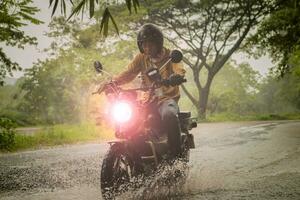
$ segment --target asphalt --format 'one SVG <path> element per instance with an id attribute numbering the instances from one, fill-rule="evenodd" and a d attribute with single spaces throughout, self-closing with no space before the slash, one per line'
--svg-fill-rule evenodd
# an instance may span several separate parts
<path id="1" fill-rule="evenodd" d="M 139 187 L 116 197 L 116 199 L 189 199 L 193 200 L 200 199 L 244 199 L 248 200 L 253 199 L 300 199 L 300 121 L 271 121 L 265 122 L 203 123 L 191 132 L 195 135 L 196 148 L 191 151 L 190 162 L 187 166 L 179 162 L 167 167 L 160 169 L 156 175 L 142 182 Z M 51 199 L 102 199 L 100 189 L 100 168 L 102 160 L 109 146 L 105 143 L 99 144 L 84 144 L 43 149 L 18 153 L 0 154 L 0 199 L 20 200 Z M 182 172 L 186 176 L 173 177 L 176 171 Z"/>

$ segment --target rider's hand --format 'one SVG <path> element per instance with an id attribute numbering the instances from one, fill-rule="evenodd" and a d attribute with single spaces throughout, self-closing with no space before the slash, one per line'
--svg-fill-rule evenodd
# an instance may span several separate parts
<path id="1" fill-rule="evenodd" d="M 184 82 L 186 82 L 186 78 L 185 80 L 184 77 L 178 74 L 172 74 L 169 78 L 168 80 L 169 84 L 169 85 L 174 86 L 179 85 Z"/>
<path id="2" fill-rule="evenodd" d="M 118 85 L 116 81 L 115 80 L 111 80 L 109 81 L 105 81 L 105 82 L 101 84 L 96 93 L 101 94 L 103 92 L 109 92 L 111 90 L 112 86 L 116 86 Z"/>

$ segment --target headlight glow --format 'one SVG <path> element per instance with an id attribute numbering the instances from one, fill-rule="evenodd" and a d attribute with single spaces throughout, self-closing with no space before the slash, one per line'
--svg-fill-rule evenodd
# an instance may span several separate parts
<path id="1" fill-rule="evenodd" d="M 118 122 L 122 123 L 126 122 L 130 119 L 132 115 L 132 111 L 131 107 L 128 103 L 124 102 L 117 102 L 114 106 L 113 104 L 112 112 L 114 120 L 116 120 Z"/>

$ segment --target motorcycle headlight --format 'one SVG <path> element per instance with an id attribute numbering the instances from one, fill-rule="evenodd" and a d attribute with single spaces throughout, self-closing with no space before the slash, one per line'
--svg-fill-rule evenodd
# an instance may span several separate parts
<path id="1" fill-rule="evenodd" d="M 117 102 L 117 103 L 113 105 L 112 112 L 114 120 L 118 122 L 123 123 L 129 121 L 132 115 L 132 109 L 130 105 L 128 103 L 124 102 Z"/>

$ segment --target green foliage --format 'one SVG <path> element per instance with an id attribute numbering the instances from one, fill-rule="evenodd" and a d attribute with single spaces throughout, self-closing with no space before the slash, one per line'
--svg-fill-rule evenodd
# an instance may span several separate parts
<path id="1" fill-rule="evenodd" d="M 207 104 L 210 93 L 210 88 L 217 73 L 223 68 L 234 52 L 238 50 L 249 33 L 251 29 L 257 25 L 259 21 L 263 19 L 270 11 L 272 4 L 270 0 L 247 1 L 232 0 L 232 1 L 225 0 L 203 1 L 176 0 L 170 1 L 154 1 L 148 1 L 149 15 L 150 16 L 148 21 L 156 23 L 167 30 L 166 39 L 177 48 L 183 51 L 185 56 L 183 60 L 186 65 L 193 70 L 193 79 L 197 89 L 192 92 L 183 87 L 184 91 L 195 106 L 198 112 L 198 117 L 202 119 L 206 117 Z M 203 79 L 203 75 L 207 76 Z"/>
<path id="2" fill-rule="evenodd" d="M 28 24 L 26 23 L 39 24 L 43 22 L 33 17 L 39 10 L 35 7 L 31 6 L 32 0 L 23 0 L 19 1 L 9 0 L 2 0 L 0 3 L 0 42 L 6 45 L 15 47 L 22 48 L 27 44 L 31 45 L 36 44 L 36 38 L 31 36 L 25 35 L 24 31 L 20 29 Z M 0 48 L 0 86 L 4 84 L 3 78 L 8 74 L 12 77 L 12 71 L 21 70 L 21 68 L 18 63 L 14 62 L 4 53 L 2 48 Z"/>
<path id="3" fill-rule="evenodd" d="M 110 13 L 109 9 L 107 8 L 106 8 L 103 15 L 103 18 L 100 25 L 100 33 L 101 33 L 103 29 L 103 35 L 106 36 L 108 35 L 108 26 L 109 20 L 110 18 L 115 28 L 118 35 L 119 35 L 119 31 L 115 21 L 111 14 Z"/>
<path id="4" fill-rule="evenodd" d="M 300 77 L 290 73 L 284 76 L 284 77 L 280 79 L 276 77 L 276 74 L 270 74 L 264 81 L 261 85 L 259 90 L 258 97 L 259 106 L 261 111 L 267 113 L 277 113 L 299 112 L 300 108 Z"/>
<path id="5" fill-rule="evenodd" d="M 15 124 L 13 121 L 7 118 L 0 117 L 0 151 L 3 150 L 11 150 L 15 143 L 15 129 L 14 129 L 16 125 Z"/>
<path id="6" fill-rule="evenodd" d="M 211 87 L 211 94 L 209 98 L 208 107 L 208 112 L 209 114 L 226 112 L 224 113 L 232 113 L 240 115 L 243 115 L 256 112 L 259 110 L 255 106 L 255 97 L 258 91 L 259 83 L 261 77 L 258 72 L 253 70 L 249 65 L 245 63 L 237 65 L 233 62 L 228 62 L 222 69 L 216 77 Z"/>
<path id="7" fill-rule="evenodd" d="M 84 13 L 86 8 L 88 8 L 90 18 L 94 17 L 94 16 L 96 9 L 95 5 L 99 5 L 100 8 L 104 8 L 103 10 L 102 19 L 100 25 L 100 33 L 101 33 L 103 29 L 103 34 L 106 38 L 108 35 L 108 27 L 110 19 L 112 23 L 118 35 L 119 35 L 119 29 L 113 16 L 110 11 L 109 4 L 107 1 L 91 0 L 81 0 L 75 5 L 74 5 L 72 0 L 68 0 L 73 6 L 72 12 L 68 18 L 68 20 L 72 18 L 74 15 L 78 15 L 81 12 L 83 16 Z M 65 15 L 66 15 L 66 0 L 49 0 L 50 6 L 53 6 L 52 11 L 52 17 L 56 11 L 57 7 L 60 1 L 61 9 L 61 13 Z M 125 2 L 128 10 L 131 15 L 132 11 L 132 7 L 133 7 L 136 13 L 139 6 L 140 6 L 139 1 L 140 0 L 126 0 Z M 114 2 L 113 5 L 116 5 L 115 6 L 119 4 L 118 2 Z M 124 6 L 126 5 L 122 4 L 120 5 Z"/>
<path id="8" fill-rule="evenodd" d="M 108 38 L 104 41 L 99 39 L 96 28 L 98 24 L 86 27 L 88 28 L 82 28 L 81 24 L 74 20 L 70 24 L 65 22 L 63 18 L 59 17 L 54 19 L 50 25 L 52 31 L 47 34 L 55 39 L 55 43 L 47 52 L 53 52 L 56 57 L 45 61 L 36 63 L 31 69 L 27 69 L 22 87 L 24 94 L 23 100 L 19 105 L 19 111 L 28 115 L 32 122 L 45 124 L 70 123 L 80 122 L 88 119 L 91 105 L 91 93 L 96 90 L 94 85 L 105 77 L 97 78 L 93 66 L 94 61 L 100 59 L 106 70 L 114 74 L 122 70 L 133 56 L 136 49 L 135 44 L 130 41 L 124 40 L 117 38 Z M 60 41 L 68 38 L 68 44 L 60 46 Z"/>
<path id="9" fill-rule="evenodd" d="M 211 122 L 215 122 L 232 121 L 239 121 L 258 120 L 258 118 L 251 116 L 241 115 L 234 113 L 220 112 L 222 113 L 215 113 L 211 115 L 209 115 L 206 121 Z"/>
<path id="10" fill-rule="evenodd" d="M 215 79 L 211 87 L 211 93 L 209 99 L 207 108 L 208 116 L 207 121 L 229 121 L 252 120 L 268 120 L 299 119 L 300 110 L 299 108 L 300 94 L 299 89 L 300 79 L 296 72 L 288 74 L 283 78 L 279 79 L 273 74 L 263 78 L 247 64 L 245 63 L 238 65 L 234 62 L 228 62 L 222 69 L 215 78 Z M 192 111 L 193 115 L 198 115 L 192 104 L 183 93 L 179 103 L 182 110 L 187 110 Z M 184 85 L 193 93 L 195 93 L 196 87 L 189 81 Z M 191 80 L 190 70 L 188 70 L 187 76 L 187 80 Z M 200 79 L 205 78 L 204 74 Z"/>
<path id="11" fill-rule="evenodd" d="M 93 61 L 100 60 L 103 64 L 105 69 L 114 74 L 121 72 L 138 50 L 135 41 L 135 34 L 131 30 L 138 25 L 130 22 L 140 22 L 147 10 L 143 8 L 139 8 L 139 13 L 135 15 L 129 15 L 126 9 L 120 5 L 109 7 L 115 18 L 121 25 L 122 30 L 126 30 L 126 39 L 122 40 L 118 37 L 111 36 L 104 41 L 99 36 L 100 22 L 93 25 L 87 25 L 74 20 L 68 22 L 62 17 L 54 18 L 50 25 L 51 31 L 48 35 L 56 40 L 49 50 L 54 56 L 50 59 L 36 63 L 32 68 L 26 71 L 26 75 L 21 85 L 22 92 L 17 86 L 5 86 L 0 92 L 0 116 L 5 116 L 18 121 L 19 124 L 33 123 L 42 124 L 77 123 L 88 120 L 91 103 L 91 93 L 96 90 L 95 85 L 101 81 L 104 77 L 96 77 L 93 67 Z M 209 118 L 215 118 L 216 120 L 229 119 L 235 120 L 240 119 L 250 119 L 246 116 L 278 116 L 282 113 L 295 113 L 299 112 L 299 64 L 299 52 L 295 51 L 289 60 L 295 70 L 286 79 L 279 81 L 272 75 L 261 82 L 258 73 L 254 71 L 246 64 L 237 65 L 232 62 L 228 63 L 217 73 L 210 89 L 211 93 L 208 103 L 208 110 Z M 191 109 L 193 105 L 182 91 L 182 97 L 180 103 L 183 110 L 192 110 L 195 116 L 198 109 Z M 197 100 L 200 94 L 193 81 L 185 85 Z M 205 69 L 215 62 L 209 56 L 206 65 L 198 62 L 195 69 Z M 198 77 L 203 88 L 208 74 L 208 69 Z M 46 132 L 47 137 L 59 138 L 58 130 Z M 42 139 L 37 140 L 26 137 L 25 142 L 36 146 Z M 195 57 L 185 53 L 185 57 L 191 62 L 197 62 Z M 93 14 L 96 19 L 101 19 L 102 8 Z M 194 80 L 194 73 L 190 69 L 187 74 L 188 80 Z M 168 8 L 167 1 L 156 1 L 163 8 Z M 177 1 L 174 5 L 184 7 L 184 1 Z M 216 62 L 225 57 L 222 55 L 216 58 Z M 93 104 L 97 105 L 101 104 L 98 98 Z M 219 36 L 218 41 L 223 41 L 223 36 Z M 60 138 L 68 138 L 63 134 Z"/>
<path id="12" fill-rule="evenodd" d="M 24 93 L 19 88 L 22 83 L 23 79 L 21 78 L 13 85 L 5 85 L 1 87 L 0 88 L 0 100 L 1 98 L 0 105 L 0 117 L 4 117 L 12 120 L 18 125 L 25 126 L 33 123 L 28 119 L 28 114 L 21 112 L 18 109 L 18 105 L 23 101 L 23 97 Z"/>
<path id="13" fill-rule="evenodd" d="M 48 50 L 54 57 L 37 63 L 30 69 L 26 70 L 26 74 L 22 83 L 14 86 L 6 86 L 0 89 L 0 97 L 2 98 L 0 104 L 0 116 L 6 116 L 17 121 L 18 125 L 35 124 L 47 124 L 71 122 L 79 122 L 88 118 L 92 90 L 96 90 L 94 86 L 97 81 L 93 67 L 93 62 L 100 59 L 107 70 L 113 73 L 121 71 L 133 56 L 137 50 L 135 44 L 131 42 L 129 36 L 125 41 L 118 38 L 109 38 L 105 41 L 100 39 L 98 30 L 99 24 L 87 26 L 81 22 L 74 20 L 68 22 L 62 17 L 58 17 L 53 19 L 50 25 L 51 32 L 47 36 L 54 38 L 54 42 Z M 112 7 L 111 9 L 121 11 L 117 16 L 121 20 L 123 15 L 129 18 L 128 13 L 124 12 L 124 7 Z M 121 50 L 116 55 L 116 49 Z M 135 20 L 137 16 L 131 18 Z"/>
<path id="14" fill-rule="evenodd" d="M 23 112 L 30 113 L 33 120 L 39 123 L 51 123 L 77 122 L 81 120 L 80 110 L 85 103 L 85 99 L 90 91 L 89 88 L 92 81 L 92 68 L 86 67 L 86 60 L 83 59 L 83 54 L 79 58 L 77 52 L 64 52 L 56 59 L 37 63 L 33 68 L 26 70 L 24 83 L 21 88 L 26 92 L 24 96 L 24 101 L 20 104 L 20 108 Z"/>
<path id="15" fill-rule="evenodd" d="M 289 71 L 291 66 L 289 63 L 289 59 L 293 54 L 296 48 L 296 47 L 300 45 L 300 2 L 297 0 L 287 0 L 283 1 L 279 0 L 278 1 L 274 1 L 277 7 L 259 26 L 256 34 L 249 38 L 248 43 L 248 49 L 252 54 L 256 54 L 261 55 L 266 53 L 266 52 L 270 53 L 273 60 L 279 63 L 277 67 L 276 72 L 282 76 Z"/>
<path id="16" fill-rule="evenodd" d="M 74 125 L 67 124 L 63 124 L 45 127 L 40 131 L 32 135 L 28 135 L 16 134 L 15 137 L 15 142 L 13 146 L 9 150 L 14 151 L 26 149 L 41 148 L 39 147 L 58 145 L 67 144 L 71 144 L 83 142 L 99 142 L 105 140 L 114 139 L 113 131 L 106 127 L 96 126 L 92 123 L 82 123 Z"/>
<path id="17" fill-rule="evenodd" d="M 300 114 L 298 113 L 292 113 L 284 114 L 286 113 L 278 114 L 261 114 L 243 115 L 239 115 L 231 113 L 216 113 L 216 114 L 208 116 L 207 120 L 205 121 L 212 122 L 231 121 L 258 121 L 279 120 L 299 120 L 300 118 Z"/>

